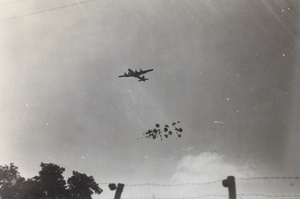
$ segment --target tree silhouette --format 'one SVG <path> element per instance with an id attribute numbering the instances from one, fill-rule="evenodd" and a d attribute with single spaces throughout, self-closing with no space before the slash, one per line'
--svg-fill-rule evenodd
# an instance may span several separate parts
<path id="1" fill-rule="evenodd" d="M 65 168 L 64 168 L 52 163 L 44 164 L 46 163 L 41 163 L 41 165 L 40 165 L 42 168 L 37 179 L 39 180 L 41 186 L 41 190 L 42 192 L 44 197 L 56 198 L 61 199 L 61 198 L 65 198 L 66 192 L 66 183 L 62 174 L 65 170 Z"/>
<path id="2" fill-rule="evenodd" d="M 97 184 L 92 176 L 88 176 L 85 174 L 80 173 L 76 171 L 73 171 L 73 174 L 68 180 L 67 179 L 69 192 L 72 199 L 89 199 L 93 198 L 91 197 L 93 193 L 99 194 L 103 191 Z"/>
<path id="3" fill-rule="evenodd" d="M 16 167 L 12 162 L 9 166 L 7 165 L 1 166 L 0 164 L 0 196 L 2 199 L 9 198 L 13 199 L 17 197 L 19 193 L 20 189 L 20 185 L 24 180 L 25 179 L 21 177 L 18 171 L 18 167 Z"/>
<path id="4" fill-rule="evenodd" d="M 21 183 L 20 187 L 19 198 L 26 199 L 38 199 L 43 198 L 43 193 L 41 189 L 41 184 L 39 180 L 39 177 L 33 177 L 35 178 L 28 179 L 25 181 Z"/>
<path id="5" fill-rule="evenodd" d="M 52 199 L 91 199 L 94 193 L 99 194 L 103 191 L 94 180 L 93 176 L 88 176 L 85 174 L 80 173 L 76 171 L 73 171 L 73 175 L 68 179 L 68 186 L 62 174 L 66 170 L 64 168 L 52 163 L 41 163 L 41 170 L 38 176 L 25 180 L 25 178 L 21 177 L 18 171 L 18 166 L 17 168 L 12 162 L 8 167 L 7 165 L 1 166 L 0 164 L 0 199 L 39 199 L 43 198 Z"/>

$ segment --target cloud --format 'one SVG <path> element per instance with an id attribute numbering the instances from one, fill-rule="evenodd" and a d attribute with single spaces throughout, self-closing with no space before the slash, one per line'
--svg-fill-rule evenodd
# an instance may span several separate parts
<path id="1" fill-rule="evenodd" d="M 184 184 L 180 186 L 173 187 L 161 197 L 193 197 L 218 194 L 227 196 L 228 192 L 228 188 L 223 187 L 222 182 L 228 176 L 232 175 L 236 177 L 249 177 L 254 176 L 254 171 L 252 166 L 246 165 L 241 166 L 227 161 L 225 156 L 218 153 L 204 152 L 197 155 L 187 155 L 182 158 L 178 163 L 176 167 L 176 172 L 171 176 L 170 181 L 171 184 Z M 192 183 L 203 184 L 201 185 L 189 185 L 184 183 Z"/>
<path id="2" fill-rule="evenodd" d="M 228 161 L 226 156 L 218 153 L 204 152 L 197 155 L 193 155 L 189 154 L 184 156 L 174 165 L 175 171 L 168 180 L 153 180 L 153 176 L 149 175 L 148 182 L 155 185 L 145 186 L 141 185 L 133 186 L 129 186 L 125 183 L 124 191 L 122 194 L 122 198 L 126 199 L 137 198 L 143 198 L 148 199 L 153 198 L 186 198 L 197 197 L 205 199 L 218 198 L 228 198 L 228 188 L 222 186 L 222 181 L 231 175 L 236 176 L 236 184 L 238 199 L 244 198 L 243 194 L 260 194 L 277 195 L 287 194 L 294 195 L 299 194 L 299 190 L 297 189 L 299 182 L 292 180 L 242 180 L 238 178 L 253 178 L 263 176 L 263 168 L 257 167 L 253 165 L 242 165 Z M 108 190 L 101 197 L 106 196 L 103 198 L 111 198 L 114 193 Z M 258 199 L 266 199 L 263 197 L 255 197 Z M 275 173 L 269 176 L 275 176 Z"/>
<path id="3" fill-rule="evenodd" d="M 222 180 L 227 178 L 227 176 L 232 175 L 239 177 L 251 177 L 255 175 L 253 169 L 246 165 L 240 166 L 234 164 L 226 161 L 226 156 L 216 153 L 205 152 L 197 155 L 185 155 L 174 165 L 175 171 L 168 179 L 157 181 L 153 181 L 153 176 L 149 175 L 148 182 L 154 183 L 154 186 L 129 186 L 125 184 L 125 188 L 122 194 L 122 198 L 137 198 L 141 197 L 146 198 L 181 198 L 196 197 L 200 196 L 204 198 L 210 199 L 214 194 L 227 196 L 228 192 L 227 188 L 223 187 Z M 112 194 L 109 190 L 105 196 L 109 197 L 108 194 Z M 208 182 L 210 184 L 204 184 Z M 195 183 L 196 185 L 190 184 Z"/>
<path id="4" fill-rule="evenodd" d="M 178 183 L 187 182 L 198 182 L 196 183 L 203 182 L 212 181 L 221 179 L 225 179 L 227 176 L 232 175 L 242 177 L 246 177 L 253 176 L 253 172 L 248 165 L 238 166 L 233 164 L 226 161 L 225 156 L 221 155 L 217 153 L 204 152 L 197 155 L 186 155 L 178 162 L 176 172 L 171 178 L 171 182 Z"/>

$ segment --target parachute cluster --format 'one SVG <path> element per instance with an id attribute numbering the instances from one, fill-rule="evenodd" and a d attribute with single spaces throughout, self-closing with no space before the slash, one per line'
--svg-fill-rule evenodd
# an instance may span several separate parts
<path id="1" fill-rule="evenodd" d="M 179 121 L 177 122 L 172 122 L 172 124 L 170 125 L 165 125 L 163 126 L 157 123 L 153 129 L 149 129 L 149 130 L 143 133 L 144 137 L 150 139 L 158 139 L 160 138 L 161 140 L 169 138 L 171 136 L 176 136 L 177 138 L 178 139 L 182 137 L 182 135 L 183 129 L 176 126 L 181 122 Z"/>

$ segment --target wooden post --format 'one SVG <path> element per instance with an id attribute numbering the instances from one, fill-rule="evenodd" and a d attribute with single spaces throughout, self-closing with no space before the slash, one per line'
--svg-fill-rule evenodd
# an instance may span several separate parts
<path id="1" fill-rule="evenodd" d="M 235 177 L 233 176 L 228 176 L 227 179 L 223 180 L 222 183 L 224 187 L 228 187 L 229 195 L 229 199 L 236 199 L 236 190 Z"/>
<path id="2" fill-rule="evenodd" d="M 115 194 L 114 199 L 121 199 L 121 195 L 124 187 L 124 184 L 118 183 L 117 187 L 115 184 L 110 184 L 108 185 L 111 191 L 112 190 L 116 190 Z"/>

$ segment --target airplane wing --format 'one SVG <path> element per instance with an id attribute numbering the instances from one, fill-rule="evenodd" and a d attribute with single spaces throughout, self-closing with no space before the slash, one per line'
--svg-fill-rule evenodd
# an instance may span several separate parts
<path id="1" fill-rule="evenodd" d="M 154 70 L 155 69 L 150 69 L 149 70 L 145 70 L 145 71 L 142 70 L 138 71 L 134 71 L 132 75 L 136 77 L 137 77 L 141 75 L 149 72 Z"/>
<path id="2" fill-rule="evenodd" d="M 124 73 L 124 75 L 117 76 L 120 77 L 132 77 L 132 75 Z"/>
<path id="3" fill-rule="evenodd" d="M 144 81 L 149 80 L 143 76 L 143 78 L 141 75 L 149 72 L 154 70 L 155 69 L 151 69 L 143 71 L 144 70 L 136 71 L 138 70 L 134 71 L 130 69 L 128 69 L 128 73 L 124 73 L 124 75 L 117 76 L 120 77 L 134 77 L 139 79 L 139 81 Z"/>

